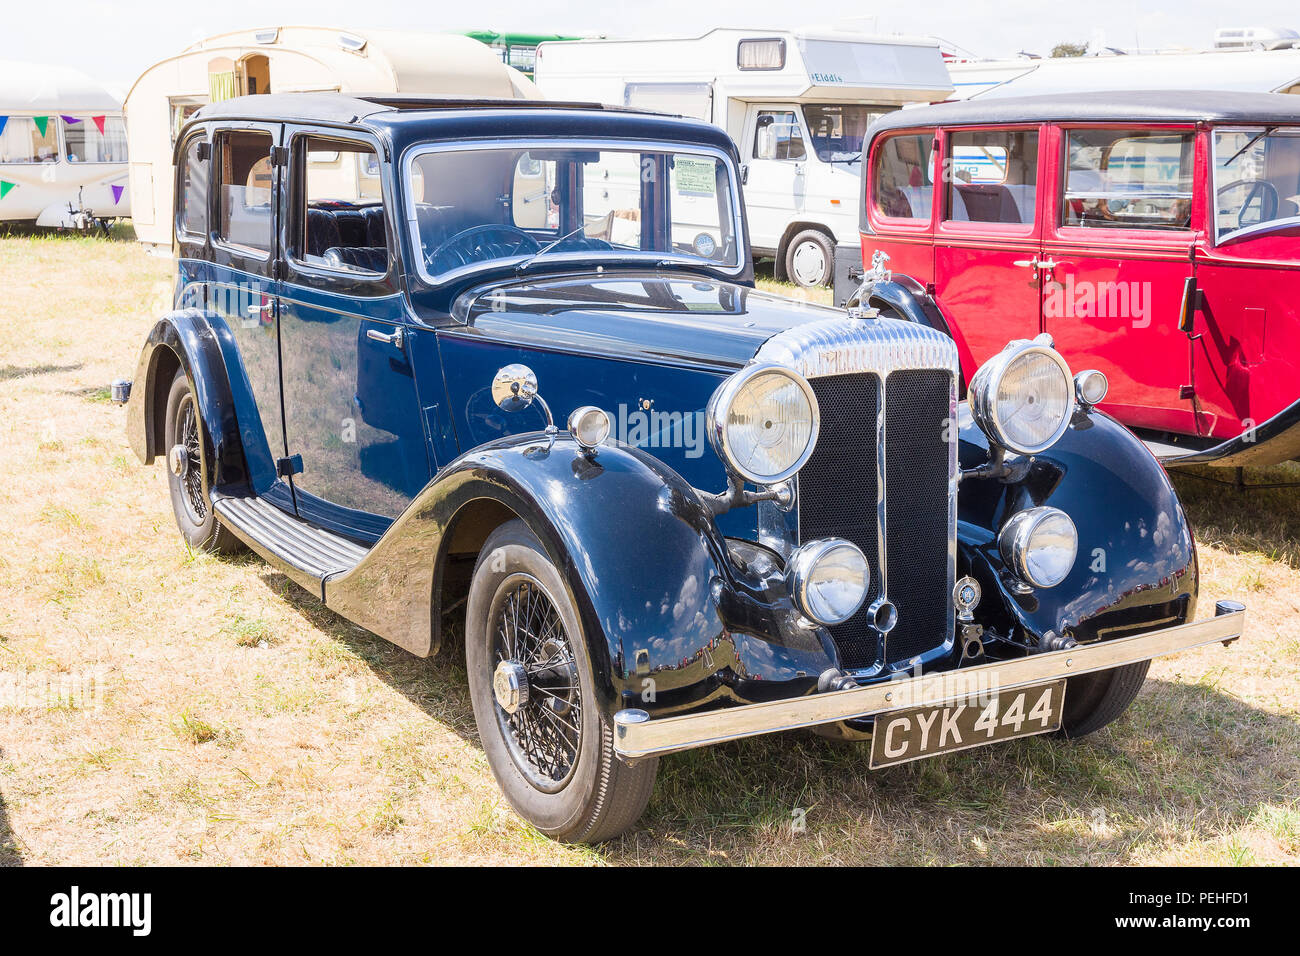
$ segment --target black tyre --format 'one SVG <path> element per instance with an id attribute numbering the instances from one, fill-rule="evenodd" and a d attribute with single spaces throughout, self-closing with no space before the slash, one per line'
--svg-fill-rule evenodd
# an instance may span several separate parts
<path id="1" fill-rule="evenodd" d="M 1071 739 L 1085 736 L 1099 730 L 1121 716 L 1137 696 L 1143 684 L 1151 661 L 1142 661 L 1109 670 L 1073 677 L 1067 680 L 1061 735 Z"/>
<path id="2" fill-rule="evenodd" d="M 834 242 L 828 235 L 817 229 L 806 229 L 796 234 L 790 241 L 786 249 L 784 263 L 786 274 L 790 281 L 804 288 L 813 288 L 829 285 L 834 275 Z"/>
<path id="3" fill-rule="evenodd" d="M 516 519 L 497 528 L 484 543 L 474 571 L 466 608 L 466 665 L 479 736 L 494 774 L 508 801 L 523 818 L 550 837 L 572 842 L 596 843 L 617 835 L 632 826 L 643 812 L 652 791 L 658 764 L 654 758 L 627 765 L 614 753 L 612 726 L 596 706 L 589 656 L 578 614 L 562 576 L 526 525 Z"/>
<path id="4" fill-rule="evenodd" d="M 187 376 L 182 368 L 174 378 L 169 391 L 166 410 L 164 450 L 170 496 L 177 525 L 185 539 L 193 548 L 211 553 L 232 554 L 244 549 L 242 543 L 223 523 L 213 508 L 210 499 L 210 476 L 204 448 L 202 419 Z"/>

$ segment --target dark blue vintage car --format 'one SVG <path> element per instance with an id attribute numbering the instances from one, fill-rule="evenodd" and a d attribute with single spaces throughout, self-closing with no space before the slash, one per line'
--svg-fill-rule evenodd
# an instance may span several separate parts
<path id="1" fill-rule="evenodd" d="M 422 657 L 438 650 L 463 612 L 466 664 L 482 743 L 504 792 L 525 819 L 559 839 L 599 841 L 632 826 L 650 797 L 659 754 L 795 727 L 870 742 L 873 768 L 1030 733 L 1088 734 L 1116 718 L 1136 696 L 1152 657 L 1240 636 L 1244 610 L 1224 601 L 1215 616 L 1192 624 L 1198 583 L 1193 539 L 1169 480 L 1139 440 L 1093 407 L 1106 385 L 1094 372 L 1073 376 L 1047 338 L 1013 342 L 979 371 L 960 405 L 955 345 L 923 324 L 790 302 L 754 289 L 736 149 L 720 129 L 696 121 L 575 104 L 376 100 L 308 94 L 240 98 L 200 109 L 176 142 L 176 307 L 153 326 L 128 395 L 129 440 L 145 464 L 164 456 L 176 522 L 191 546 L 222 553 L 248 546 L 342 615 Z"/>

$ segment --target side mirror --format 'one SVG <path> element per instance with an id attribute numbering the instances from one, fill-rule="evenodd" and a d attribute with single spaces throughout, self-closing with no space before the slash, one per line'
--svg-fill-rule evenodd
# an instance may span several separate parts
<path id="1" fill-rule="evenodd" d="M 1189 276 L 1185 280 L 1180 309 L 1178 328 L 1187 335 L 1194 333 L 1196 312 L 1202 307 L 1202 298 L 1195 276 Z"/>
<path id="2" fill-rule="evenodd" d="M 525 365 L 516 363 L 500 368 L 494 377 L 491 388 L 492 399 L 505 412 L 521 411 L 531 406 L 535 400 L 541 407 L 546 417 L 548 430 L 554 429 L 554 422 L 548 405 L 538 393 L 538 380 L 532 369 Z"/>

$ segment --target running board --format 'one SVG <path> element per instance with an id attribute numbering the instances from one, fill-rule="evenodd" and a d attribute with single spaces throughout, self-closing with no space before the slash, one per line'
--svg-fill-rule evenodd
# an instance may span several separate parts
<path id="1" fill-rule="evenodd" d="M 214 503 L 215 512 L 245 544 L 300 585 L 324 599 L 324 583 L 330 576 L 350 571 L 369 553 L 365 547 L 294 517 L 261 497 L 218 497 Z"/>

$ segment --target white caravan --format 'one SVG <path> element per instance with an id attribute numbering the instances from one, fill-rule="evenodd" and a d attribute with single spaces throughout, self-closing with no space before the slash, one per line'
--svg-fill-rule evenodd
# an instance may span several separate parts
<path id="1" fill-rule="evenodd" d="M 31 223 L 42 227 L 85 228 L 97 220 L 129 216 L 126 143 L 120 101 L 100 84 L 74 69 L 13 61 L 0 61 L 0 221 Z"/>
<path id="2" fill-rule="evenodd" d="M 294 92 L 335 92 L 378 95 L 391 94 L 453 98 L 537 98 L 535 86 L 517 70 L 503 64 L 497 54 L 484 44 L 464 36 L 376 30 L 354 32 L 325 27 L 275 26 L 223 34 L 203 39 L 147 69 L 129 90 L 125 107 L 131 153 L 130 184 L 135 210 L 134 223 L 137 237 L 146 244 L 168 249 L 172 241 L 173 179 L 172 149 L 177 134 L 189 116 L 203 105 L 241 95 Z M 378 177 L 371 171 L 357 168 L 357 154 L 338 153 L 326 160 L 340 176 L 351 178 L 341 194 L 377 187 Z"/>
<path id="3" fill-rule="evenodd" d="M 834 31 L 743 30 L 720 27 L 696 38 L 598 39 L 543 43 L 538 47 L 534 79 L 547 99 L 599 102 L 690 116 L 722 126 L 736 141 L 741 154 L 746 210 L 755 254 L 775 257 L 777 276 L 807 287 L 829 283 L 839 243 L 857 260 L 861 143 L 870 120 L 901 105 L 946 99 L 953 92 L 937 41 Z M 705 228 L 697 238 L 705 244 L 713 237 Z"/>

